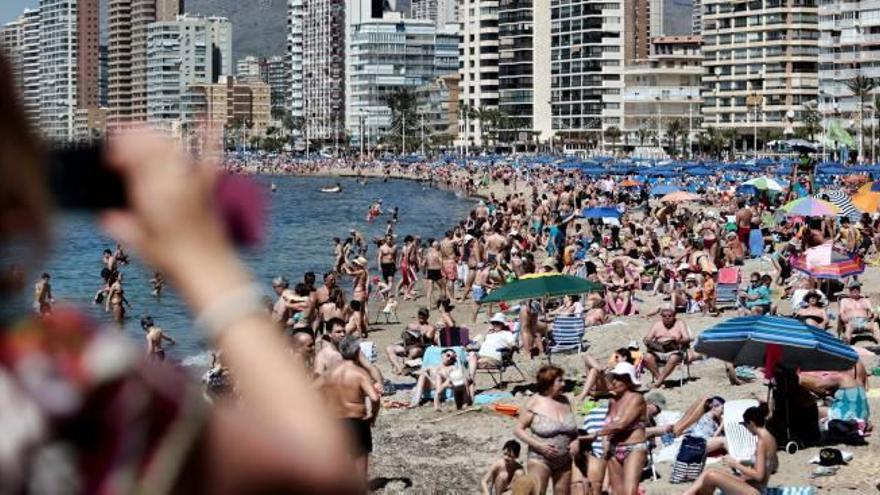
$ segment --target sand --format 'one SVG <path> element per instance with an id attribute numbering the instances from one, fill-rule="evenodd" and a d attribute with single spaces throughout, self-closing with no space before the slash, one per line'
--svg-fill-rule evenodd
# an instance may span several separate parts
<path id="1" fill-rule="evenodd" d="M 377 493 L 463 494 L 480 492 L 479 481 L 490 463 L 499 458 L 502 444 L 512 438 L 515 419 L 486 409 L 456 415 L 454 404 L 449 401 L 441 412 L 435 412 L 429 403 L 415 410 L 383 408 L 374 430 L 375 450 L 371 459 L 370 475 L 377 487 Z M 819 448 L 810 448 L 791 455 L 779 452 L 780 469 L 771 479 L 771 485 L 814 485 L 823 493 L 858 493 L 877 492 L 875 486 L 880 480 L 880 448 L 874 439 L 867 447 L 840 447 L 855 454 L 855 460 L 832 477 L 811 479 L 809 459 L 818 455 Z M 697 397 L 717 393 L 729 400 L 755 397 L 766 397 L 767 390 L 761 381 L 734 387 L 727 382 L 722 361 L 710 359 L 691 364 L 691 379 L 683 386 L 664 391 L 670 410 L 684 411 Z M 639 316 L 617 318 L 622 324 L 588 330 L 589 354 L 603 361 L 617 348 L 632 340 L 641 340 L 655 320 Z M 402 301 L 398 309 L 401 324 L 372 324 L 370 338 L 380 350 L 397 341 L 406 323 L 415 321 L 417 308 L 425 303 L 420 299 L 414 303 Z M 685 487 L 668 483 L 671 466 L 669 462 L 656 465 L 662 479 L 641 484 L 648 494 L 680 494 Z M 488 316 L 481 312 L 476 324 L 470 324 L 471 302 L 457 306 L 453 313 L 459 324 L 470 327 L 472 336 L 479 333 L 486 334 Z M 378 367 L 399 386 L 408 388 L 383 400 L 408 401 L 413 378 L 393 376 L 384 352 L 380 352 Z M 553 356 L 553 363 L 566 370 L 566 378 L 580 385 L 584 371 L 578 355 Z M 732 310 L 718 318 L 699 315 L 681 315 L 695 336 L 725 318 L 736 316 Z M 880 269 L 869 267 L 861 279 L 864 284 L 863 292 L 877 304 L 880 300 Z M 512 382 L 506 390 L 515 392 L 518 386 L 533 383 L 535 371 L 547 361 L 543 358 L 530 361 L 519 353 L 515 359 L 529 380 L 524 383 Z M 642 313 L 655 309 L 661 301 L 640 291 L 638 307 Z M 751 259 L 742 273 L 770 270 L 769 262 Z M 478 374 L 477 389 L 487 389 L 493 384 L 486 374 Z M 493 191 L 498 195 L 505 191 L 500 183 L 492 182 L 482 195 Z M 872 410 L 880 411 L 880 399 L 869 399 Z M 518 378 L 517 371 L 510 369 L 504 377 L 510 381 Z M 870 377 L 870 388 L 880 387 L 880 377 Z M 381 310 L 381 303 L 373 299 L 370 312 Z M 869 371 L 878 364 L 875 357 L 865 363 Z M 520 394 L 509 402 L 522 404 L 527 398 Z M 394 177 L 409 178 L 404 174 L 395 172 Z M 352 173 L 337 169 L 334 174 Z M 437 225 L 438 233 L 448 226 Z M 837 313 L 836 302 L 831 309 Z"/>

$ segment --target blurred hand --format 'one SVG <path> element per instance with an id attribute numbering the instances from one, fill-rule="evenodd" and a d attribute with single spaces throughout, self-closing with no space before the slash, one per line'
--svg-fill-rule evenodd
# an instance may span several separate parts
<path id="1" fill-rule="evenodd" d="M 172 139 L 147 130 L 140 129 L 115 135 L 108 143 L 108 164 L 120 173 L 127 188 L 129 209 L 125 211 L 111 211 L 103 215 L 102 224 L 111 235 L 124 244 L 132 247 L 159 269 L 173 277 L 181 275 L 180 271 L 187 265 L 215 252 L 231 251 L 231 246 L 225 235 L 222 225 L 212 206 L 212 194 L 217 174 L 216 167 L 206 162 L 194 163 Z"/>

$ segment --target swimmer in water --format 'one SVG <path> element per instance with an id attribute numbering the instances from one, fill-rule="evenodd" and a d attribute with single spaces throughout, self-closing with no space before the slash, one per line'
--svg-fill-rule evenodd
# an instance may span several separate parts
<path id="1" fill-rule="evenodd" d="M 147 316 L 141 319 L 141 326 L 145 334 L 147 346 L 146 351 L 146 355 L 148 359 L 154 359 L 160 361 L 165 361 L 165 351 L 163 347 L 163 342 L 167 342 L 171 345 L 175 345 L 176 341 L 163 330 L 157 326 L 151 316 Z"/>

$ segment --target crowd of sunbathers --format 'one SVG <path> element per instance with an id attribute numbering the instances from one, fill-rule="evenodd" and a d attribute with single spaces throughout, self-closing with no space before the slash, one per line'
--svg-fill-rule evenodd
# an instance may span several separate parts
<path id="1" fill-rule="evenodd" d="M 563 395 L 561 369 L 541 367 L 534 386 L 537 393 L 520 409 L 516 437 L 529 448 L 526 464 L 518 464 L 519 443 L 507 442 L 503 458 L 493 464 L 483 480 L 484 491 L 501 493 L 517 484 L 533 482 L 539 494 L 552 484 L 556 493 L 602 493 L 637 493 L 651 450 L 665 446 L 660 438 L 699 439 L 704 457 L 730 451 L 722 424 L 723 397 L 700 398 L 676 421 L 657 421 L 666 403 L 660 392 L 643 393 L 677 383 L 687 387 L 683 367 L 703 358 L 691 346 L 694 336 L 682 315 L 787 315 L 837 335 L 847 342 L 862 338 L 880 339 L 877 316 L 857 280 L 818 280 L 793 271 L 793 264 L 811 249 L 824 246 L 860 259 L 876 259 L 880 242 L 880 218 L 876 215 L 797 217 L 777 215 L 777 208 L 789 199 L 851 187 L 841 182 L 815 189 L 814 178 L 792 176 L 789 188 L 744 194 L 736 187 L 746 176 L 683 178 L 675 186 L 696 192 L 691 202 L 664 201 L 651 195 L 651 186 L 630 178 L 630 187 L 621 187 L 620 177 L 586 178 L 575 172 L 546 167 L 423 165 L 358 164 L 357 173 L 381 173 L 421 179 L 442 187 L 471 192 L 503 182 L 503 192 L 490 192 L 463 220 L 435 239 L 396 236 L 396 223 L 390 221 L 384 237 L 375 241 L 380 276 L 371 277 L 365 240 L 357 231 L 337 244 L 336 269 L 325 276 L 325 286 L 317 289 L 306 281 L 299 300 L 281 287 L 275 316 L 293 333 L 306 333 L 334 349 L 342 335 L 369 336 L 368 312 L 373 311 L 389 319 L 398 299 L 424 298 L 416 321 L 407 324 L 399 342 L 384 349 L 392 374 L 415 377 L 409 407 L 417 407 L 427 400 L 440 410 L 448 396 L 462 409 L 488 386 L 477 382 L 480 370 L 503 370 L 517 361 L 542 358 L 553 344 L 552 327 L 559 317 L 578 317 L 585 327 L 604 325 L 623 316 L 657 318 L 641 342 L 634 341 L 616 351 L 606 363 L 590 353 L 581 354 L 584 377 L 578 395 Z M 727 470 L 697 470 L 684 477 L 691 493 L 712 493 L 716 487 L 732 493 L 761 493 L 775 468 L 777 440 L 771 432 L 779 413 L 772 400 L 738 412 L 737 420 L 758 440 L 750 459 L 722 458 Z M 863 433 L 870 430 L 866 395 L 867 375 L 863 363 L 846 372 L 801 373 L 791 386 L 803 389 L 816 412 L 816 429 L 832 420 L 851 422 Z M 529 274 L 570 274 L 599 283 L 601 290 L 555 298 L 541 298 L 497 304 L 480 304 L 488 294 Z M 352 162 L 284 166 L 291 173 L 327 173 L 354 166 Z M 604 414 L 594 430 L 586 432 L 576 418 L 585 403 Z M 725 364 L 731 384 L 739 384 L 762 371 Z M 347 304 L 336 279 L 347 276 L 353 280 L 352 304 Z M 462 304 L 472 305 L 469 321 L 457 321 L 452 308 Z M 616 211 L 607 217 L 585 217 L 581 211 L 602 207 Z M 745 271 L 750 259 L 764 260 L 770 271 Z M 478 337 L 475 330 L 480 313 L 488 324 Z M 337 320 L 342 328 L 337 338 L 327 326 Z M 388 391 L 388 383 L 375 381 L 376 389 Z M 647 298 L 662 301 L 648 307 Z M 374 296 L 382 300 L 366 308 Z"/>

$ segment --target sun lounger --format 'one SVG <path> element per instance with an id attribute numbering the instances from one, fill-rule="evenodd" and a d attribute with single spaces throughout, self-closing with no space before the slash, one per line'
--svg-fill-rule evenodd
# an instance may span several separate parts
<path id="1" fill-rule="evenodd" d="M 551 359 L 551 355 L 569 352 L 574 352 L 581 353 L 586 347 L 583 339 L 586 329 L 584 319 L 580 316 L 559 315 L 555 317 L 549 336 L 548 343 L 546 350 L 548 361 Z"/>
<path id="2" fill-rule="evenodd" d="M 757 445 L 757 437 L 747 430 L 742 424 L 744 412 L 751 407 L 758 406 L 758 401 L 753 399 L 743 399 L 727 401 L 724 405 L 724 417 L 723 415 L 724 430 L 727 446 L 728 455 L 739 461 L 746 461 L 753 458 Z"/>

